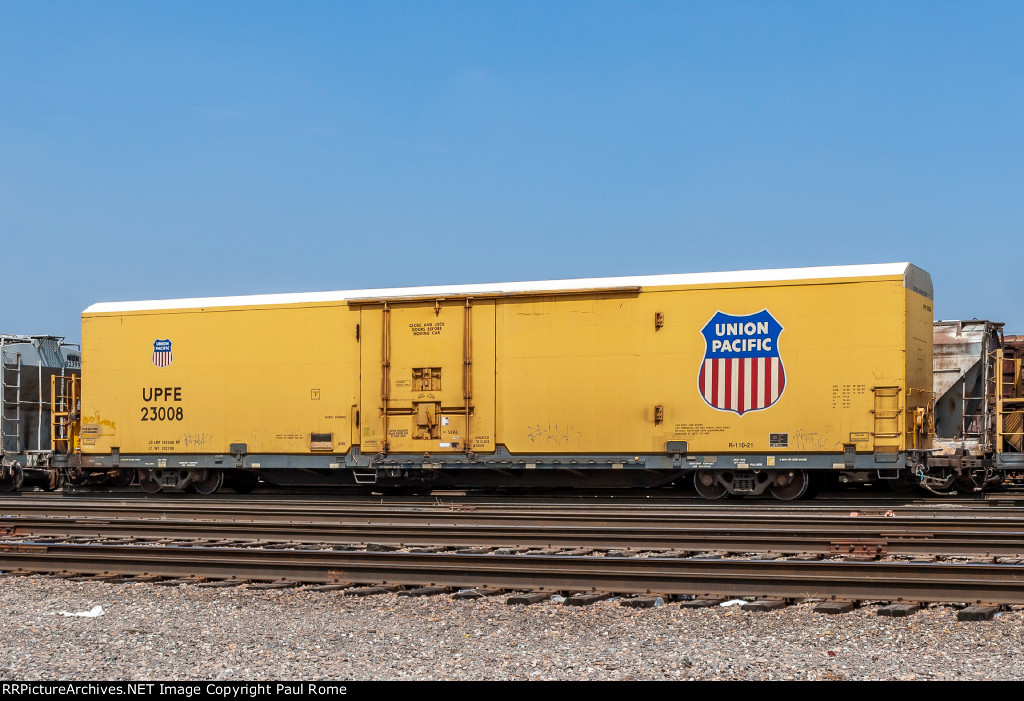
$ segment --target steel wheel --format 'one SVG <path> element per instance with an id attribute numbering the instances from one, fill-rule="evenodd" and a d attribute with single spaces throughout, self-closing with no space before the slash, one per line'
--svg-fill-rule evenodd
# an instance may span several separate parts
<path id="1" fill-rule="evenodd" d="M 108 478 L 107 485 L 114 488 L 125 488 L 131 485 L 134 480 L 134 470 L 128 469 L 124 470 L 118 470 L 115 476 Z"/>
<path id="2" fill-rule="evenodd" d="M 808 473 L 808 487 L 806 492 L 802 497 L 806 499 L 813 499 L 829 485 L 831 475 L 819 471 Z"/>
<path id="3" fill-rule="evenodd" d="M 201 479 L 193 479 L 189 486 L 193 488 L 196 493 L 207 495 L 214 494 L 220 489 L 224 482 L 223 470 L 207 470 Z"/>
<path id="4" fill-rule="evenodd" d="M 14 463 L 10 470 L 10 474 L 0 478 L 0 492 L 8 492 L 17 491 L 22 485 L 24 477 L 24 473 L 20 464 Z"/>
<path id="5" fill-rule="evenodd" d="M 144 491 L 150 494 L 155 494 L 161 490 L 160 482 L 156 479 L 152 471 L 147 470 L 142 472 L 141 469 L 138 473 L 138 480 L 140 485 Z"/>
<path id="6" fill-rule="evenodd" d="M 42 486 L 43 491 L 54 491 L 57 489 L 62 487 L 64 483 L 64 479 L 63 474 L 55 469 L 52 469 L 49 474 L 46 482 Z"/>
<path id="7" fill-rule="evenodd" d="M 805 470 L 790 470 L 775 473 L 772 485 L 768 489 L 776 499 L 787 501 L 799 499 L 807 492 L 810 481 L 808 474 Z"/>
<path id="8" fill-rule="evenodd" d="M 702 497 L 709 500 L 717 500 L 722 498 L 727 495 L 728 491 L 726 487 L 718 482 L 714 474 L 710 472 L 696 472 L 693 479 L 695 488 L 698 494 Z"/>

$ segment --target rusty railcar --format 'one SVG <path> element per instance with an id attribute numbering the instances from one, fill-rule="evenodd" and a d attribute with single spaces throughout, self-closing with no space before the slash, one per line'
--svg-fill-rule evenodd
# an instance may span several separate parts
<path id="1" fill-rule="evenodd" d="M 1005 336 L 1002 322 L 975 320 L 935 321 L 933 383 L 935 398 L 935 432 L 934 447 L 920 473 L 920 484 L 931 491 L 946 493 L 954 489 L 980 490 L 1000 483 L 1009 475 L 1024 470 L 1024 376 L 1021 371 L 1024 354 L 1024 336 Z"/>

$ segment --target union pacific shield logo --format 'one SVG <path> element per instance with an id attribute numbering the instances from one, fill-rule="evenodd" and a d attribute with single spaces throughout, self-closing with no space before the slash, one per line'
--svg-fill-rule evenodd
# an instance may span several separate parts
<path id="1" fill-rule="evenodd" d="M 154 346 L 152 360 L 153 364 L 158 367 L 166 367 L 170 365 L 173 359 L 171 349 L 171 341 L 168 339 L 159 340 L 154 340 Z"/>
<path id="2" fill-rule="evenodd" d="M 702 329 L 706 347 L 698 378 L 698 388 L 702 397 L 713 408 L 724 411 L 734 411 L 739 414 L 768 408 L 778 401 L 785 389 L 785 373 L 778 347 L 778 340 L 783 328 L 766 308 L 754 314 L 739 316 L 717 312 Z"/>

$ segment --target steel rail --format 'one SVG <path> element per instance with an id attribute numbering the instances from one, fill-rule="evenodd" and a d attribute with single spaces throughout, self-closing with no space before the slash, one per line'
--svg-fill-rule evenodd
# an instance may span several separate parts
<path id="1" fill-rule="evenodd" d="M 863 498 L 838 501 L 811 501 L 781 502 L 765 499 L 711 501 L 657 497 L 592 496 L 587 498 L 557 497 L 535 498 L 527 500 L 512 496 L 440 495 L 428 497 L 365 496 L 336 498 L 230 494 L 207 496 L 188 494 L 105 493 L 65 494 L 54 492 L 25 492 L 14 495 L 0 495 L 0 512 L 12 509 L 36 509 L 38 504 L 62 505 L 56 508 L 104 509 L 113 508 L 213 510 L 231 508 L 241 511 L 280 512 L 308 511 L 312 513 L 387 509 L 408 510 L 513 510 L 518 513 L 545 512 L 557 513 L 578 512 L 582 513 L 644 511 L 672 513 L 686 512 L 727 513 L 738 511 L 761 513 L 840 513 L 852 510 L 891 510 L 940 513 L 952 510 L 976 510 L 980 512 L 1024 513 L 1024 508 L 1004 504 L 995 509 L 990 501 L 970 500 L 920 500 Z"/>
<path id="2" fill-rule="evenodd" d="M 1024 516 L 997 514 L 978 515 L 963 513 L 882 516 L 870 511 L 827 515 L 805 514 L 764 514 L 735 511 L 727 513 L 694 512 L 669 516 L 638 510 L 617 513 L 555 514 L 518 513 L 497 510 L 485 513 L 477 511 L 369 510 L 357 512 L 297 512 L 270 514 L 221 507 L 215 510 L 194 511 L 189 509 L 115 509 L 89 510 L 50 508 L 0 510 L 0 520 L 10 524 L 41 522 L 45 518 L 80 521 L 83 526 L 132 520 L 165 523 L 188 521 L 212 529 L 218 524 L 233 532 L 248 527 L 255 531 L 274 533 L 274 523 L 282 534 L 265 537 L 289 537 L 285 531 L 301 534 L 316 526 L 329 533 L 343 527 L 378 527 L 383 531 L 403 526 L 420 529 L 500 527 L 520 529 L 561 528 L 616 529 L 621 532 L 663 530 L 694 529 L 733 532 L 737 530 L 779 530 L 832 531 L 836 538 L 904 536 L 908 535 L 942 537 L 948 540 L 958 536 L 973 540 L 988 532 L 993 540 L 1011 544 L 1015 534 L 1024 541 Z"/>
<path id="3" fill-rule="evenodd" d="M 480 547 L 586 547 L 598 549 L 669 550 L 724 550 L 734 552 L 782 552 L 823 553 L 837 552 L 836 543 L 874 541 L 888 555 L 995 556 L 1024 558 L 1024 530 L 962 530 L 956 533 L 932 532 L 927 522 L 915 522 L 916 528 L 893 528 L 891 523 L 883 522 L 884 529 L 845 529 L 830 527 L 785 527 L 763 522 L 759 527 L 645 527 L 593 526 L 589 527 L 505 526 L 462 524 L 451 525 L 337 524 L 258 522 L 115 519 L 90 519 L 17 517 L 0 519 L 0 534 L 8 537 L 177 538 L 265 541 L 270 540 L 331 544 L 354 544 L 377 543 L 407 546 Z"/>
<path id="4" fill-rule="evenodd" d="M 346 552 L 220 548 L 21 544 L 0 546 L 1 570 L 180 577 L 238 578 L 305 582 L 386 583 L 417 586 L 427 585 L 608 592 L 869 600 L 1024 604 L 1024 566 L 935 563 L 822 562 L 751 560 L 471 555 Z"/>
<path id="5" fill-rule="evenodd" d="M 395 523 L 420 523 L 425 521 L 455 523 L 470 520 L 509 524 L 532 523 L 585 523 L 589 522 L 679 525 L 689 523 L 725 522 L 740 523 L 746 520 L 767 520 L 797 524 L 813 520 L 834 519 L 846 523 L 854 513 L 862 520 L 884 518 L 907 519 L 930 519 L 934 528 L 956 530 L 963 527 L 965 518 L 993 523 L 1001 520 L 1008 524 L 1024 524 L 1024 510 L 1005 508 L 919 508 L 881 509 L 872 505 L 827 509 L 750 506 L 739 503 L 728 508 L 710 506 L 664 507 L 641 505 L 622 506 L 611 502 L 574 508 L 565 505 L 528 508 L 516 503 L 494 503 L 490 505 L 459 505 L 455 503 L 331 503 L 296 501 L 219 500 L 108 499 L 50 498 L 0 498 L 0 515 L 16 516 L 45 515 L 108 517 L 215 519 L 227 518 L 285 522 L 359 520 Z"/>

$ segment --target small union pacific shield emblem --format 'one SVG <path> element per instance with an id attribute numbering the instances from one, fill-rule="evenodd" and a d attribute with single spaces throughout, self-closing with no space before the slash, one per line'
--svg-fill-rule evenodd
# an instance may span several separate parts
<path id="1" fill-rule="evenodd" d="M 160 367 L 168 367 L 173 361 L 171 346 L 171 341 L 168 339 L 159 340 L 154 340 L 152 361 L 155 366 Z"/>
<path id="2" fill-rule="evenodd" d="M 741 415 L 747 412 L 765 409 L 776 403 L 783 393 L 786 383 L 785 372 L 778 348 L 778 340 L 783 328 L 767 309 L 754 314 L 739 316 L 717 312 L 707 323 L 701 332 L 705 340 L 705 354 L 699 371 L 698 388 L 703 399 L 713 408 L 724 411 L 733 411 Z"/>

